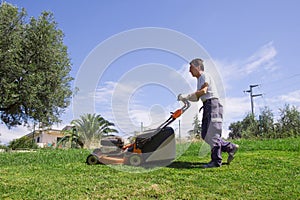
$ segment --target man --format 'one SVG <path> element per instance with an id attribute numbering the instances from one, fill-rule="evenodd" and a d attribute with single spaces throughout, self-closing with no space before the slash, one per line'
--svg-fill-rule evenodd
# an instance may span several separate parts
<path id="1" fill-rule="evenodd" d="M 240 146 L 226 141 L 221 138 L 222 129 L 223 107 L 220 103 L 218 94 L 216 86 L 213 79 L 208 73 L 204 72 L 203 59 L 197 58 L 190 62 L 190 72 L 193 77 L 197 78 L 197 91 L 193 93 L 186 95 L 179 95 L 177 99 L 181 100 L 185 99 L 190 101 L 195 102 L 201 99 L 203 103 L 203 111 L 202 126 L 201 135 L 205 142 L 209 144 L 211 148 L 211 161 L 207 164 L 202 167 L 206 168 L 219 167 L 222 165 L 222 152 L 227 152 L 228 156 L 227 163 L 229 164 L 234 159 L 234 155 Z"/>

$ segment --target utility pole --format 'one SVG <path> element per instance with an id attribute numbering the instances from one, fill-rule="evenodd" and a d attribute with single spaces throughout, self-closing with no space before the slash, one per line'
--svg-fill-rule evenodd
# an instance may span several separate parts
<path id="1" fill-rule="evenodd" d="M 143 123 L 143 122 L 141 122 L 141 135 L 143 132 L 143 128 L 144 130 Z"/>
<path id="2" fill-rule="evenodd" d="M 251 105 L 251 111 L 253 116 L 254 114 L 254 105 L 253 98 L 256 97 L 262 96 L 264 94 L 253 94 L 253 88 L 260 86 L 258 85 L 250 85 L 250 89 L 243 92 L 245 92 L 250 93 Z"/>

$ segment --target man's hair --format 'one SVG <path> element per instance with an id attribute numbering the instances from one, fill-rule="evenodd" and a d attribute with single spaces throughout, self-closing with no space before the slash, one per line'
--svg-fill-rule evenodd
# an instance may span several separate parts
<path id="1" fill-rule="evenodd" d="M 199 58 L 195 58 L 197 59 L 193 59 L 190 63 L 190 65 L 195 66 L 193 67 L 198 67 L 203 71 L 204 71 L 204 67 L 203 60 Z"/>

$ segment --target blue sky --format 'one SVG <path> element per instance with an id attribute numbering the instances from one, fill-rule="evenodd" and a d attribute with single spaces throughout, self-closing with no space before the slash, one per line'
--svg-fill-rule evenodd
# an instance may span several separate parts
<path id="1" fill-rule="evenodd" d="M 141 1 L 137 0 L 117 1 L 113 0 L 109 1 L 95 0 L 84 1 L 72 0 L 59 1 L 7 0 L 7 2 L 27 10 L 28 16 L 38 17 L 42 11 L 49 11 L 53 13 L 58 26 L 65 34 L 64 42 L 68 49 L 72 64 L 71 76 L 75 77 L 93 51 L 111 37 L 130 30 L 141 29 L 147 27 L 168 29 L 187 36 L 202 46 L 209 56 L 222 79 L 222 85 L 226 94 L 225 100 L 226 108 L 224 123 L 224 134 L 231 122 L 240 120 L 251 110 L 249 95 L 242 92 L 249 89 L 249 84 L 258 84 L 261 85 L 253 90 L 255 94 L 264 94 L 263 97 L 255 97 L 255 112 L 257 116 L 260 110 L 265 106 L 271 107 L 275 116 L 279 114 L 278 110 L 286 103 L 300 107 L 300 70 L 298 66 L 298 60 L 300 49 L 300 14 L 298 10 L 300 2 L 296 0 L 277 1 L 267 0 L 240 1 L 236 0 L 223 1 L 179 0 L 165 0 Z M 156 63 L 150 66 L 167 66 L 170 71 L 174 70 L 182 75 L 193 88 L 196 81 L 191 78 L 188 72 L 186 60 L 169 52 L 158 49 L 143 49 L 122 55 L 112 63 L 99 78 L 97 87 L 92 95 L 95 100 L 95 111 L 114 122 L 119 121 L 118 117 L 129 118 L 130 125 L 122 131 L 138 130 L 141 120 L 146 125 L 156 125 L 167 117 L 169 112 L 181 105 L 176 102 L 174 91 L 159 84 L 149 84 L 134 90 L 129 90 L 130 86 L 127 82 L 123 83 L 121 91 L 129 91 L 133 92 L 127 102 L 126 113 L 119 113 L 117 118 L 112 112 L 112 102 L 120 102 L 121 107 L 124 102 L 118 99 L 123 95 L 114 96 L 114 92 L 120 82 L 132 73 L 150 63 Z M 21 136 L 32 130 L 25 127 L 20 127 L 7 130 L 5 126 L 1 124 L 0 131 L 0 141 L 5 144 L 10 140 Z M 73 111 L 71 106 L 62 117 L 63 122 L 59 127 L 69 123 L 73 117 Z M 114 48 L 122 48 L 125 44 L 117 44 Z M 191 127 L 191 123 L 186 122 L 186 128 Z M 99 60 L 106 56 L 101 54 Z M 152 75 L 146 74 L 144 78 Z M 171 77 L 160 77 L 162 79 Z M 87 77 L 86 82 L 90 82 Z"/>

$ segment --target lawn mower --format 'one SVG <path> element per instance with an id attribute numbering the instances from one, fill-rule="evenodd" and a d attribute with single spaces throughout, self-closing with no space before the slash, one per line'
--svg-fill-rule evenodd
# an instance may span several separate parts
<path id="1" fill-rule="evenodd" d="M 144 131 L 143 134 L 138 135 L 132 143 L 125 145 L 122 138 L 118 136 L 111 136 L 101 139 L 100 144 L 100 148 L 95 149 L 86 159 L 86 163 L 90 165 L 101 164 L 124 164 L 134 166 L 165 166 L 171 163 L 175 159 L 176 155 L 176 149 L 175 136 L 173 128 L 168 126 L 179 117 L 190 107 L 190 103 L 186 100 L 183 101 L 184 104 L 181 108 L 176 110 L 175 112 L 171 112 L 171 116 L 163 123 L 155 129 Z"/>

